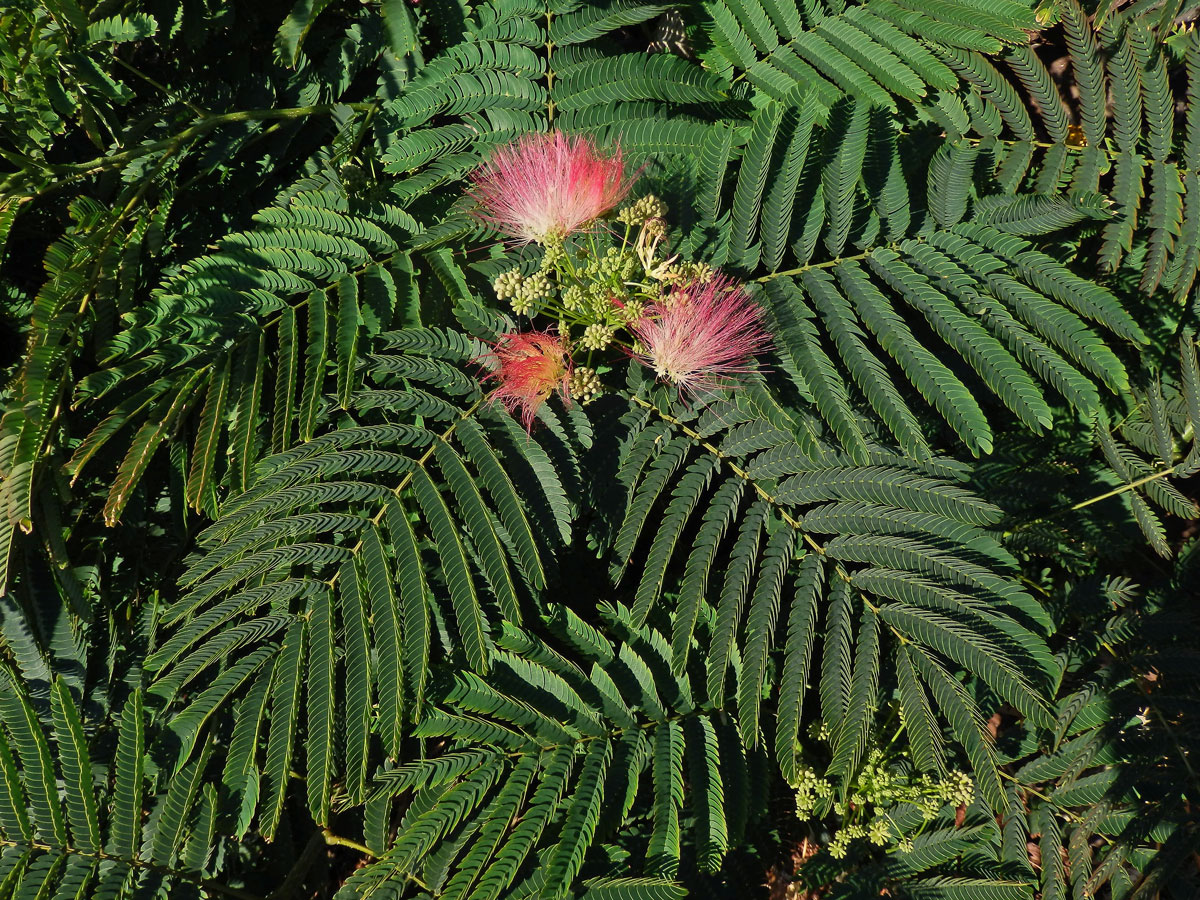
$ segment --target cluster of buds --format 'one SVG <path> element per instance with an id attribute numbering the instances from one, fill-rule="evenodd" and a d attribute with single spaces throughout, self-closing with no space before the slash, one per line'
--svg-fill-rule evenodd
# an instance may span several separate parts
<path id="1" fill-rule="evenodd" d="M 520 293 L 524 280 L 519 271 L 514 269 L 500 274 L 493 282 L 493 289 L 498 300 L 514 300 Z"/>
<path id="2" fill-rule="evenodd" d="M 586 326 L 580 345 L 586 350 L 603 350 L 611 344 L 615 336 L 614 329 L 609 325 L 597 323 Z"/>
<path id="3" fill-rule="evenodd" d="M 896 843 L 901 850 L 911 849 L 911 839 L 901 834 L 894 824 L 888 811 L 900 805 L 912 805 L 925 822 L 933 821 L 945 807 L 958 808 L 968 806 L 974 798 L 975 788 L 971 778 L 961 771 L 952 771 L 943 778 L 936 778 L 927 774 L 913 775 L 888 765 L 882 750 L 876 749 L 871 752 L 844 800 L 832 803 L 832 811 L 843 820 L 827 848 L 834 858 L 843 859 L 853 841 L 864 838 L 877 847 Z M 811 769 L 802 768 L 794 783 L 797 814 L 800 819 L 809 819 L 828 803 L 835 791 L 834 785 Z"/>
<path id="4" fill-rule="evenodd" d="M 569 385 L 570 396 L 585 405 L 589 403 L 602 393 L 603 388 L 596 370 L 588 367 L 580 366 L 573 371 Z"/>
<path id="5" fill-rule="evenodd" d="M 703 262 L 682 262 L 672 259 L 659 266 L 651 273 L 656 279 L 669 285 L 676 285 L 699 281 L 707 281 L 717 274 L 713 267 Z"/>
<path id="6" fill-rule="evenodd" d="M 831 856 L 837 860 L 845 857 L 853 840 L 867 838 L 873 845 L 881 847 L 886 846 L 896 838 L 901 838 L 898 842 L 902 851 L 911 849 L 911 839 L 904 838 L 898 834 L 893 834 L 893 827 L 887 816 L 879 816 L 867 823 L 853 823 L 843 826 L 832 838 L 827 848 Z"/>
<path id="7" fill-rule="evenodd" d="M 617 287 L 623 287 L 625 283 L 639 276 L 639 259 L 625 247 L 610 247 L 601 255 L 592 257 L 586 264 L 583 271 L 583 278 L 611 282 Z"/>
<path id="8" fill-rule="evenodd" d="M 847 806 L 860 806 L 870 804 L 880 808 L 908 803 L 916 806 L 925 820 L 932 820 L 943 807 L 969 805 L 973 797 L 974 787 L 970 777 L 959 771 L 954 771 L 940 779 L 924 774 L 915 777 L 899 774 L 885 764 L 883 753 L 877 749 L 871 752 L 856 781 L 855 790 L 847 797 Z"/>
<path id="9" fill-rule="evenodd" d="M 571 312 L 578 312 L 583 310 L 588 300 L 587 295 L 581 286 L 575 284 L 567 287 L 562 293 L 561 298 L 564 309 Z"/>
<path id="10" fill-rule="evenodd" d="M 645 316 L 646 306 L 645 302 L 637 298 L 633 298 L 623 302 L 613 301 L 616 308 L 615 314 L 622 324 L 628 327 L 637 323 Z"/>
<path id="11" fill-rule="evenodd" d="M 664 221 L 668 213 L 668 206 L 660 199 L 652 194 L 643 197 L 620 211 L 617 215 L 618 221 L 632 227 L 643 225 L 655 221 Z"/>
<path id="12" fill-rule="evenodd" d="M 510 270 L 499 275 L 493 282 L 493 288 L 498 299 L 509 301 L 512 308 L 518 315 L 528 315 L 535 307 L 553 296 L 553 289 L 549 280 L 541 271 L 524 278 L 517 270 Z"/>
<path id="13" fill-rule="evenodd" d="M 808 819 L 815 813 L 822 803 L 833 795 L 834 788 L 831 782 L 822 778 L 812 769 L 806 767 L 801 769 L 794 785 L 797 816 L 802 819 Z"/>
<path id="14" fill-rule="evenodd" d="M 658 258 L 667 237 L 666 204 L 653 195 L 644 196 L 616 212 L 615 219 L 626 226 L 624 233 L 592 227 L 619 207 L 632 185 L 619 149 L 605 155 L 589 139 L 556 133 L 527 136 L 497 151 L 474 175 L 475 215 L 517 242 L 541 244 L 544 252 L 538 272 L 524 276 L 514 269 L 500 274 L 493 283 L 495 294 L 519 316 L 556 318 L 557 330 L 503 334 L 495 346 L 488 377 L 498 381 L 493 397 L 518 412 L 529 428 L 541 404 L 554 393 L 586 403 L 599 394 L 604 366 L 592 368 L 593 354 L 614 352 L 636 359 L 692 398 L 738 384 L 736 376 L 748 371 L 750 358 L 771 346 L 759 307 L 745 288 L 703 264 Z M 587 366 L 575 366 L 572 354 L 585 352 Z"/>

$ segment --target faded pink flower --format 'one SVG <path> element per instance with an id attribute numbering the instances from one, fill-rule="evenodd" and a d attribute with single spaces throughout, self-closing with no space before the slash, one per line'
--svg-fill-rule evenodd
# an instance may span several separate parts
<path id="1" fill-rule="evenodd" d="M 537 411 L 556 389 L 566 399 L 571 370 L 571 361 L 562 338 L 549 332 L 524 332 L 502 334 L 495 344 L 490 358 L 496 363 L 496 368 L 484 377 L 497 380 L 498 384 L 491 398 L 501 403 L 512 413 L 518 413 L 526 429 L 530 431 Z"/>
<path id="2" fill-rule="evenodd" d="M 556 131 L 549 134 L 537 133 L 525 135 L 515 142 L 500 148 L 473 174 L 474 187 L 470 195 L 478 204 L 476 217 L 522 242 L 544 243 L 551 238 L 560 238 L 585 226 L 613 208 L 625 198 L 631 186 L 619 147 L 611 156 L 602 156 L 588 137 L 570 137 Z"/>
<path id="3" fill-rule="evenodd" d="M 684 392 L 698 395 L 730 384 L 730 376 L 750 370 L 746 364 L 749 358 L 771 346 L 771 338 L 763 326 L 761 310 L 741 285 L 726 276 L 715 275 L 703 281 L 695 281 L 677 288 L 652 307 L 630 328 L 641 346 L 638 355 L 658 376 L 675 384 Z"/>

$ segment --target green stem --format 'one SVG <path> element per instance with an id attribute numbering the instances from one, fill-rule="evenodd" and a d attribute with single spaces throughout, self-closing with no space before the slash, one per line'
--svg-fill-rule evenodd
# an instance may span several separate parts
<path id="1" fill-rule="evenodd" d="M 208 117 L 212 114 L 207 110 L 177 95 L 171 90 L 152 77 L 144 73 L 114 53 L 113 60 L 136 76 L 143 80 L 172 100 L 188 107 L 193 113 L 202 118 Z"/>
<path id="2" fill-rule="evenodd" d="M 777 278 L 800 274 L 807 271 L 835 266 L 847 262 L 863 259 L 870 255 L 872 250 L 852 256 L 840 257 L 820 263 L 803 265 L 792 269 L 779 271 L 754 279 L 754 283 L 765 283 Z"/>
<path id="3" fill-rule="evenodd" d="M 1071 511 L 1078 510 L 1137 488 L 1145 484 L 1173 474 L 1176 468 L 1174 465 L 1169 468 L 1143 477 L 1102 494 L 1076 504 L 1070 507 Z"/>
<path id="4" fill-rule="evenodd" d="M 779 500 L 755 480 L 747 471 L 737 464 L 726 454 L 685 423 L 635 394 L 620 394 L 624 397 L 651 411 L 664 421 L 674 426 L 708 452 L 714 455 L 735 475 L 747 483 L 763 501 L 767 502 L 779 515 L 782 521 L 795 531 L 804 543 L 814 552 L 828 559 L 825 547 L 814 539 L 803 527 L 802 522 L 790 514 Z M 839 562 L 834 561 L 833 565 L 836 575 L 848 584 L 852 583 L 851 576 Z M 857 594 L 864 604 L 878 615 L 880 608 L 871 602 L 864 591 L 858 590 Z M 896 628 L 889 626 L 891 632 L 903 641 L 903 637 Z"/>
<path id="5" fill-rule="evenodd" d="M 331 846 L 343 846 L 354 850 L 373 859 L 379 857 L 376 853 L 364 845 L 350 839 L 337 836 L 327 829 L 323 831 L 324 844 Z M 418 882 L 418 886 L 425 887 Z"/>
<path id="6" fill-rule="evenodd" d="M 759 497 L 775 508 L 784 522 L 796 531 L 813 550 L 823 555 L 825 551 L 823 547 L 814 541 L 803 529 L 801 522 L 789 514 L 778 500 L 759 484 L 742 468 L 730 459 L 725 453 L 683 422 L 649 402 L 631 393 L 627 398 L 635 403 L 653 412 L 664 421 L 673 425 L 698 444 L 702 448 L 715 456 L 737 476 L 751 486 Z"/>
<path id="7" fill-rule="evenodd" d="M 413 479 L 415 471 L 424 467 L 433 455 L 439 443 L 446 443 L 460 424 L 472 416 L 487 400 L 486 396 L 478 399 L 441 433 L 415 462 L 413 469 L 404 476 L 392 493 L 398 499 Z M 377 526 L 384 517 L 387 508 L 384 504 L 370 520 L 371 526 Z M 325 583 L 331 588 L 336 584 L 343 570 L 339 567 Z M 360 538 L 349 552 L 353 557 L 363 548 L 363 542 Z"/>
<path id="8" fill-rule="evenodd" d="M 564 240 L 563 249 L 563 254 L 562 259 L 571 278 L 578 283 L 582 280 L 579 277 L 578 271 L 575 267 L 570 251 Z M 562 270 L 558 269 L 560 285 L 562 282 Z"/>
<path id="9" fill-rule="evenodd" d="M 361 145 L 374 118 L 378 111 L 378 103 L 371 103 L 369 108 L 366 113 L 352 144 L 346 153 L 346 158 L 351 159 L 358 150 Z"/>

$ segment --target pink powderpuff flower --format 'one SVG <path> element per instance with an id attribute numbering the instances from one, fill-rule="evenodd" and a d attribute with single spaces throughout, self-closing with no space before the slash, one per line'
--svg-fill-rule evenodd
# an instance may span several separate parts
<path id="1" fill-rule="evenodd" d="M 741 285 L 724 275 L 714 275 L 703 281 L 695 281 L 677 288 L 652 307 L 630 328 L 640 345 L 638 357 L 655 371 L 658 376 L 677 385 L 681 392 L 697 395 L 731 385 L 731 375 L 748 371 L 747 359 L 771 346 L 771 337 L 763 326 L 761 310 Z"/>
<path id="2" fill-rule="evenodd" d="M 602 156 L 592 141 L 585 137 L 570 137 L 556 131 L 549 134 L 529 134 L 495 152 L 473 175 L 474 187 L 469 195 L 478 203 L 476 217 L 523 243 L 544 243 L 549 239 L 559 239 L 589 224 L 613 208 L 625 198 L 631 186 L 619 148 L 610 156 Z"/>
<path id="3" fill-rule="evenodd" d="M 493 346 L 493 353 L 488 357 L 496 367 L 484 377 L 498 382 L 491 399 L 502 403 L 511 413 L 518 414 L 527 431 L 532 429 L 533 421 L 542 404 L 557 390 L 564 400 L 568 400 L 568 388 L 572 366 L 563 338 L 549 332 L 503 333 Z"/>

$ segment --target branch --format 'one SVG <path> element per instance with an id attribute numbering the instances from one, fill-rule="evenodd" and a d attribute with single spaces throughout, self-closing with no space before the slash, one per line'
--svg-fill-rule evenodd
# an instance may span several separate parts
<path id="1" fill-rule="evenodd" d="M 1176 467 L 1172 465 L 1170 468 L 1139 478 L 1120 487 L 1078 503 L 1070 507 L 1071 511 L 1078 510 L 1093 504 L 1137 488 L 1145 484 L 1174 474 Z"/>

